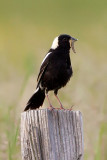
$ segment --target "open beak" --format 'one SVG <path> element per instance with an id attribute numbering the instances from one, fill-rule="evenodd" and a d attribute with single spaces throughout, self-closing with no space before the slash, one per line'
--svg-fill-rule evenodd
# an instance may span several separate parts
<path id="1" fill-rule="evenodd" d="M 70 46 L 72 49 L 75 54 L 76 52 L 74 46 L 74 41 L 75 43 L 78 39 L 71 37 L 70 42 Z"/>

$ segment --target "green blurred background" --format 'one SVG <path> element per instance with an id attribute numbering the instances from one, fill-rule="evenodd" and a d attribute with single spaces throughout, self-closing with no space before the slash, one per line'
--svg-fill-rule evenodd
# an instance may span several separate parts
<path id="1" fill-rule="evenodd" d="M 41 1 L 33 0 L 13 0 L 7 1 L 0 1 L 0 160 L 21 160 L 20 145 L 20 136 L 19 132 L 20 128 L 20 114 L 23 110 L 27 101 L 34 91 L 36 86 L 36 78 L 39 70 L 40 64 L 46 53 L 49 49 L 54 38 L 61 33 L 66 33 L 79 39 L 75 44 L 76 54 L 71 53 L 72 64 L 74 72 L 74 74 L 68 85 L 63 89 L 59 91 L 59 96 L 63 104 L 66 108 L 75 105 L 74 110 L 79 110 L 82 112 L 84 124 L 84 160 L 107 160 L 107 52 L 107 0 L 82 0 L 78 1 L 74 0 L 59 1 L 55 0 L 54 1 L 50 0 Z M 58 105 L 55 100 L 52 93 L 50 93 L 52 103 L 57 107 Z M 48 105 L 46 100 L 43 107 Z"/>

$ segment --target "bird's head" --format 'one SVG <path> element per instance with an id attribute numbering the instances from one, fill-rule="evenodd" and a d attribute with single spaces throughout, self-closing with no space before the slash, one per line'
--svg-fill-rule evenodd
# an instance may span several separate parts
<path id="1" fill-rule="evenodd" d="M 76 53 L 74 47 L 74 42 L 78 40 L 74 38 L 69 35 L 65 34 L 62 34 L 60 35 L 54 39 L 54 40 L 52 44 L 51 49 L 62 48 L 68 49 L 72 48 L 73 52 Z"/>

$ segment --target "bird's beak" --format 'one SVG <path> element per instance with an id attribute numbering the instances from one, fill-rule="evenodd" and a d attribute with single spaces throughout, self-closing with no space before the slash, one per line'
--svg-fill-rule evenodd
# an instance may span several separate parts
<path id="1" fill-rule="evenodd" d="M 75 43 L 78 39 L 71 37 L 70 42 L 70 46 L 72 49 L 75 54 L 76 52 L 74 48 L 74 41 Z"/>

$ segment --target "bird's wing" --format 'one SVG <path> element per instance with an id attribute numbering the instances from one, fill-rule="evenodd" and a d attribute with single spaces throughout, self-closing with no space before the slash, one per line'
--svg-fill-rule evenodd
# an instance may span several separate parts
<path id="1" fill-rule="evenodd" d="M 44 74 L 47 69 L 47 68 L 49 64 L 49 59 L 52 52 L 48 52 L 42 62 L 39 73 L 37 79 L 37 89 L 39 85 Z"/>
<path id="2" fill-rule="evenodd" d="M 39 85 L 44 74 L 47 68 L 49 63 L 46 63 L 46 65 L 43 65 L 45 66 L 41 68 L 39 74 L 38 73 L 37 84 L 37 89 Z"/>

